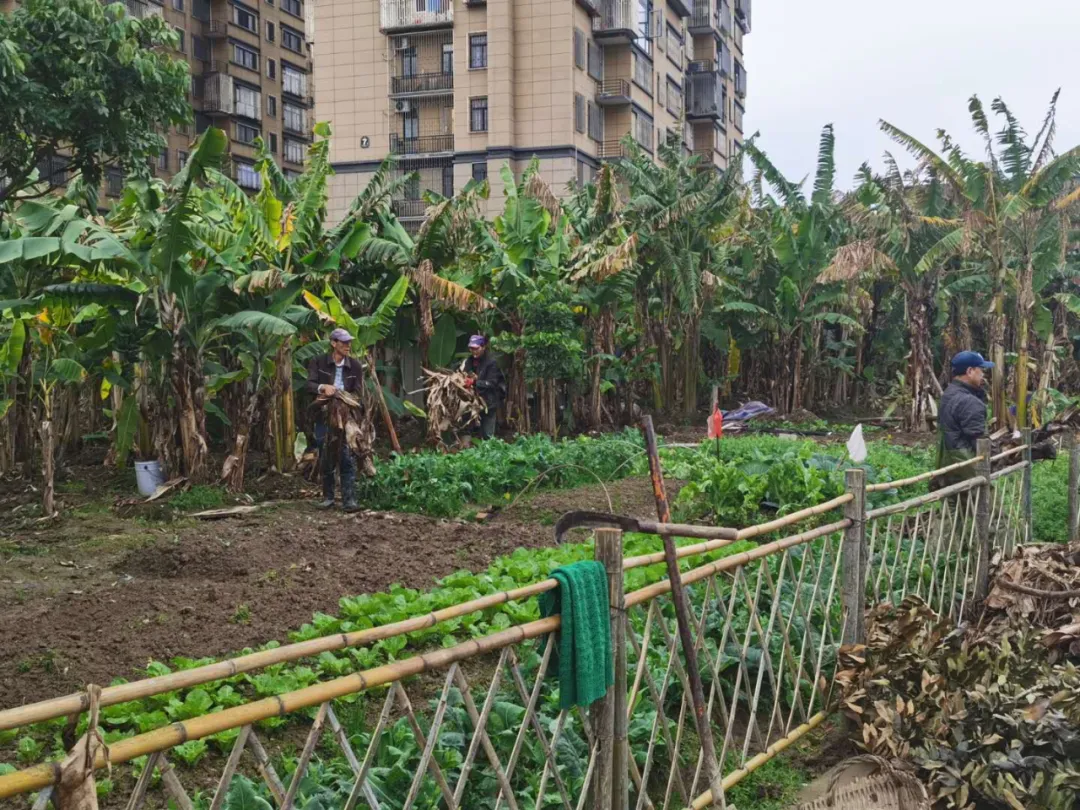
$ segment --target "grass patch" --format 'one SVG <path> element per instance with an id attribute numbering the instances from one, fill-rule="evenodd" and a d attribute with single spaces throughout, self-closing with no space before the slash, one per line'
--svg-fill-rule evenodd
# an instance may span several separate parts
<path id="1" fill-rule="evenodd" d="M 226 500 L 226 493 L 224 489 L 216 486 L 196 485 L 185 491 L 173 496 L 169 499 L 169 505 L 175 509 L 182 511 L 199 511 L 216 508 L 223 506 Z"/>
<path id="2" fill-rule="evenodd" d="M 809 772 L 781 756 L 769 761 L 749 775 L 727 792 L 726 798 L 728 805 L 755 810 L 785 810 L 793 806 L 800 791 L 812 778 Z"/>

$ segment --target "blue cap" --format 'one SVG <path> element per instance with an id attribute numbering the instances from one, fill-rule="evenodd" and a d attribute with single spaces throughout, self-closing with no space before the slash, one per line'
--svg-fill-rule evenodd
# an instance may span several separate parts
<path id="1" fill-rule="evenodd" d="M 971 368 L 976 368 L 989 369 L 994 368 L 994 363 L 986 360 L 980 353 L 972 351 L 961 351 L 952 358 L 951 364 L 954 375 L 961 375 Z"/>

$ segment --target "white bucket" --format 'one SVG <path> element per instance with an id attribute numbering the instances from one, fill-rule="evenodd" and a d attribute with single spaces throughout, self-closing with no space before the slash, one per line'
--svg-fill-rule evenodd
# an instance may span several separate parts
<path id="1" fill-rule="evenodd" d="M 145 497 L 153 495 L 159 486 L 164 483 L 164 478 L 159 461 L 154 461 L 135 462 L 136 481 L 139 493 Z"/>

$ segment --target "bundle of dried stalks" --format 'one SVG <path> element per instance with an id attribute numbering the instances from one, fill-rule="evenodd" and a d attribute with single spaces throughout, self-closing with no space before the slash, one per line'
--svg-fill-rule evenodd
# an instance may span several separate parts
<path id="1" fill-rule="evenodd" d="M 430 261 L 425 259 L 412 273 L 412 278 L 422 292 L 443 304 L 459 311 L 476 313 L 491 309 L 495 306 L 491 301 L 461 285 L 437 275 Z"/>
<path id="2" fill-rule="evenodd" d="M 461 371 L 444 372 L 422 369 L 426 377 L 428 436 L 430 444 L 441 448 L 446 447 L 442 437 L 447 433 L 453 433 L 456 440 L 459 433 L 479 423 L 482 416 L 486 411 L 486 406 L 473 387 L 467 385 L 467 376 Z"/>

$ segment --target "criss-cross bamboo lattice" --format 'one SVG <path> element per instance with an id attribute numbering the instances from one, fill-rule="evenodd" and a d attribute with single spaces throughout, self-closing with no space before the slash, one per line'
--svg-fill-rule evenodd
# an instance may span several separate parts
<path id="1" fill-rule="evenodd" d="M 677 550 L 690 567 L 682 576 L 721 774 L 713 783 L 705 772 L 668 580 L 661 580 L 626 594 L 613 586 L 612 619 L 616 651 L 616 683 L 606 700 L 589 710 L 560 710 L 552 663 L 559 623 L 557 617 L 526 623 L 468 642 L 163 727 L 112 744 L 114 781 L 129 788 L 126 810 L 157 806 L 222 810 L 239 775 L 263 784 L 262 794 L 278 810 L 291 810 L 313 801 L 315 772 L 324 767 L 343 786 L 334 806 L 375 810 L 597 808 L 661 810 L 725 805 L 726 791 L 821 723 L 834 706 L 834 679 L 840 645 L 858 639 L 865 604 L 918 595 L 940 613 L 958 619 L 977 598 L 991 553 L 1008 553 L 1030 538 L 1030 454 L 1023 449 L 991 458 L 986 447 L 978 459 L 901 481 L 863 487 L 861 474 L 849 478 L 849 493 L 814 508 Z M 390 625 L 265 651 L 158 679 L 106 688 L 102 705 L 214 682 L 239 672 L 407 633 L 513 600 L 531 599 L 556 585 L 551 579 Z M 220 776 L 212 787 L 182 784 L 173 748 L 223 732 L 236 736 Z M 60 772 L 55 762 L 0 776 L 0 799 L 31 793 L 36 810 L 48 807 Z M 80 713 L 88 708 L 79 695 L 0 713 L 0 729 Z M 970 465 L 971 479 L 899 502 L 867 509 L 864 497 L 929 481 Z M 270 756 L 268 745 L 290 747 L 260 724 L 290 716 L 294 732 L 310 721 L 297 754 Z M 617 543 L 602 559 L 613 582 L 623 583 L 623 571 L 661 563 L 662 552 L 623 559 Z M 760 545 L 726 549 L 718 560 L 707 556 L 747 539 Z M 991 473 L 990 463 L 1009 464 Z"/>

